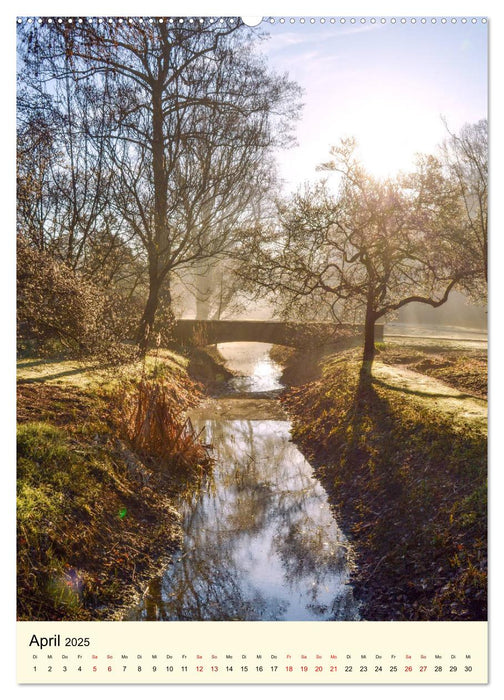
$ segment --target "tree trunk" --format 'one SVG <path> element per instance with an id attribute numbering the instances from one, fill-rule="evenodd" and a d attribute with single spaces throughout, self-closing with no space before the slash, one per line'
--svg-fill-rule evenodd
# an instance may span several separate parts
<path id="1" fill-rule="evenodd" d="M 161 284 L 157 278 L 151 277 L 149 281 L 149 294 L 138 329 L 136 341 L 139 347 L 140 352 L 143 357 L 146 354 L 152 334 L 156 313 L 159 303 L 159 296 Z"/>
<path id="2" fill-rule="evenodd" d="M 152 89 L 152 169 L 154 192 L 154 241 L 147 249 L 149 264 L 149 293 L 145 308 L 141 319 L 137 335 L 137 341 L 142 357 L 146 354 L 152 334 L 156 314 L 160 301 L 160 291 L 166 274 L 160 273 L 160 263 L 169 256 L 169 228 L 167 222 L 167 177 L 165 163 L 163 124 L 162 91 L 160 83 Z M 169 296 L 167 304 L 172 304 Z"/>
<path id="3" fill-rule="evenodd" d="M 195 284 L 196 290 L 195 294 L 196 300 L 196 320 L 208 320 L 210 316 L 210 298 L 212 293 L 213 281 L 213 271 L 210 265 L 209 261 L 205 261 L 202 266 L 196 269 L 196 275 Z"/>
<path id="4" fill-rule="evenodd" d="M 166 163 L 164 141 L 163 120 L 162 89 L 159 85 L 152 89 L 152 168 L 154 195 L 154 226 L 156 250 L 156 255 L 167 256 L 169 247 L 169 229 L 167 219 L 167 200 L 168 196 L 167 189 L 168 179 L 166 169 Z"/>
<path id="5" fill-rule="evenodd" d="M 377 318 L 376 314 L 368 300 L 368 306 L 367 304 L 364 331 L 364 345 L 362 369 L 370 373 L 375 354 L 375 325 Z"/>

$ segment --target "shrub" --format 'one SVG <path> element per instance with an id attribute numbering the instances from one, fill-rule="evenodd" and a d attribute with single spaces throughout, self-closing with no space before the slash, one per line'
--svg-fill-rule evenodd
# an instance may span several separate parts
<path id="1" fill-rule="evenodd" d="M 124 361 L 133 351 L 119 342 L 124 330 L 118 300 L 113 297 L 63 263 L 42 252 L 33 249 L 20 236 L 17 251 L 17 286 L 18 336 L 21 346 L 30 346 L 43 354 L 53 354 L 58 350 L 69 356 L 100 356 L 109 361 Z"/>
<path id="2" fill-rule="evenodd" d="M 180 395 L 180 388 L 167 380 L 160 378 L 154 380 L 144 379 L 137 383 L 133 383 L 128 387 L 123 385 L 111 397 L 114 419 L 118 426 L 120 434 L 126 439 L 133 450 L 143 457 L 153 459 L 157 466 L 172 468 L 188 472 L 209 467 L 212 462 L 205 447 L 201 444 L 189 418 L 184 418 L 182 412 L 187 403 L 187 399 Z"/>

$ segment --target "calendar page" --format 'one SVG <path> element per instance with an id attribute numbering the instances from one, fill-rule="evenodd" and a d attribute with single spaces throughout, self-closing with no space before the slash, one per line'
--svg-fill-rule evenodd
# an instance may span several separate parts
<path id="1" fill-rule="evenodd" d="M 140 6 L 131 14 L 20 15 L 16 20 L 17 476 L 17 682 L 27 684 L 487 684 L 487 533 L 488 17 L 474 14 L 416 15 L 225 14 L 149 15 Z"/>

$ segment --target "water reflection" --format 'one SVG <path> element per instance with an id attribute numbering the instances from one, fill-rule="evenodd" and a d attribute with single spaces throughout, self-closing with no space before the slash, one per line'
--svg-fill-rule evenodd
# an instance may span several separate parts
<path id="1" fill-rule="evenodd" d="M 283 368 L 270 358 L 269 351 L 272 346 L 268 344 L 248 342 L 221 344 L 217 346 L 221 355 L 226 361 L 226 367 L 238 374 L 226 383 L 228 389 L 235 392 L 264 392 L 277 390 L 282 388 L 279 378 Z"/>
<path id="2" fill-rule="evenodd" d="M 161 620 L 358 620 L 358 608 L 348 584 L 348 550 L 346 542 L 331 513 L 322 487 L 311 475 L 311 467 L 289 439 L 289 423 L 284 420 L 227 420 L 211 418 L 196 413 L 192 419 L 199 430 L 204 430 L 204 439 L 214 445 L 216 465 L 212 479 L 192 502 L 185 502 L 182 507 L 185 542 L 182 550 L 162 577 L 153 581 L 144 600 L 128 619 Z"/>

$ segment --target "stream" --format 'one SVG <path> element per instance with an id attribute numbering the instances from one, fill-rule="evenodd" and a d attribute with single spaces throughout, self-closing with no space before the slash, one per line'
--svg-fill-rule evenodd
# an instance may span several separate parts
<path id="1" fill-rule="evenodd" d="M 204 441 L 211 444 L 216 462 L 212 473 L 199 491 L 177 504 L 182 516 L 184 543 L 163 574 L 152 581 L 138 606 L 127 614 L 127 620 L 294 620 L 359 620 L 359 608 L 349 584 L 351 552 L 330 508 L 325 491 L 312 474 L 312 468 L 290 439 L 290 424 L 276 397 L 282 388 L 280 377 L 282 368 L 269 357 L 270 345 L 259 343 L 229 343 L 218 346 L 228 368 L 236 374 L 223 388 L 222 393 L 191 413 L 191 420 Z"/>

